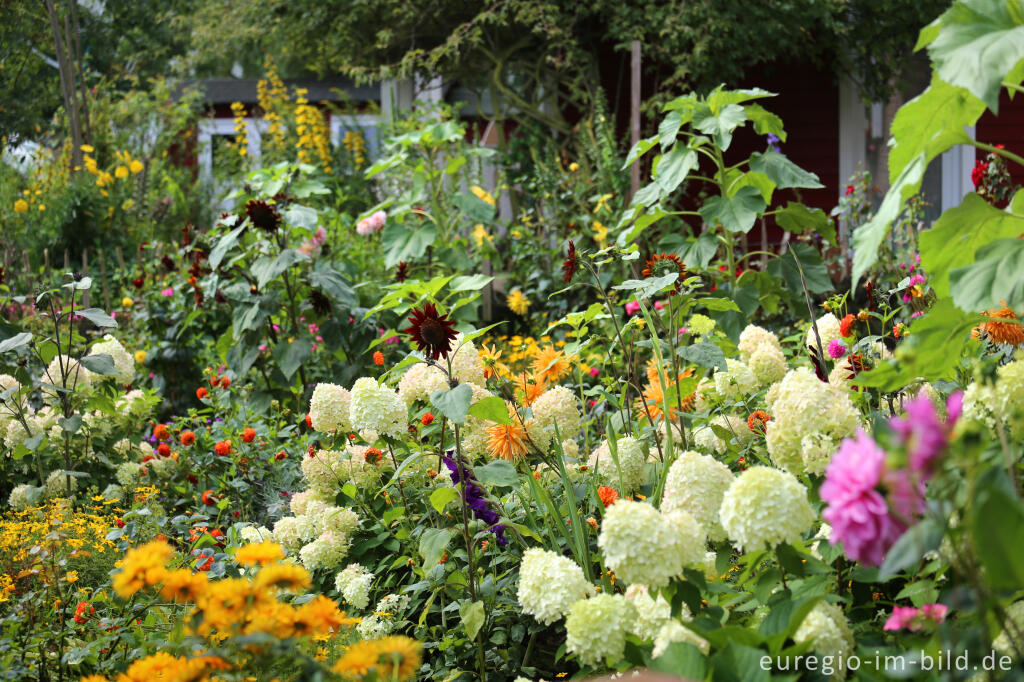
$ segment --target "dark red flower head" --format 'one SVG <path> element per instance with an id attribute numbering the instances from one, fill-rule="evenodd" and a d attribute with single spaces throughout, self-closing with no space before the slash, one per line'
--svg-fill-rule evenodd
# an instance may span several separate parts
<path id="1" fill-rule="evenodd" d="M 573 241 L 569 239 L 568 244 L 567 257 L 563 263 L 562 268 L 564 273 L 563 278 L 564 283 L 569 283 L 574 275 L 578 265 L 575 246 Z"/>
<path id="2" fill-rule="evenodd" d="M 273 232 L 277 230 L 281 222 L 281 217 L 273 205 L 263 201 L 253 199 L 246 204 L 246 214 L 253 225 L 262 230 L 269 232 Z"/>
<path id="3" fill-rule="evenodd" d="M 407 332 L 412 338 L 418 349 L 424 352 L 426 356 L 436 360 L 447 356 L 450 350 L 451 344 L 457 335 L 454 329 L 454 322 L 450 319 L 439 314 L 434 304 L 426 303 L 421 309 L 413 310 L 412 315 L 408 318 L 411 325 Z"/>
<path id="4" fill-rule="evenodd" d="M 686 268 L 679 256 L 674 253 L 653 254 L 646 262 L 642 274 L 644 278 L 661 277 L 675 272 L 679 274 L 674 284 L 675 292 L 680 292 L 682 283 L 686 276 Z"/>
<path id="5" fill-rule="evenodd" d="M 396 281 L 400 283 L 404 281 L 408 278 L 408 271 L 409 263 L 405 261 L 400 261 L 397 266 L 395 275 Z"/>

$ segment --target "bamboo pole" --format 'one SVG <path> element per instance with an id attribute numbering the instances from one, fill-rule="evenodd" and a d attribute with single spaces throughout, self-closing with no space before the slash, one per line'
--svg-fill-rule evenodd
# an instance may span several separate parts
<path id="1" fill-rule="evenodd" d="M 631 49 L 631 87 L 630 100 L 631 104 L 630 123 L 631 145 L 636 145 L 640 140 L 641 74 L 641 42 L 633 39 Z M 640 188 L 640 163 L 633 163 L 631 170 L 630 200 Z"/>
<path id="2" fill-rule="evenodd" d="M 70 269 L 70 258 L 69 253 L 66 248 L 64 251 L 64 272 L 67 273 Z"/>

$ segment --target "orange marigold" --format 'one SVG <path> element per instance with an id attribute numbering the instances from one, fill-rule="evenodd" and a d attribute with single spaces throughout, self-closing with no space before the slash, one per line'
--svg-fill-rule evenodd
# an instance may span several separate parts
<path id="1" fill-rule="evenodd" d="M 1010 307 L 1004 307 L 1000 309 L 985 311 L 983 314 L 990 318 L 995 318 L 1012 321 L 1008 322 L 1003 322 L 992 320 L 982 323 L 972 331 L 972 337 L 977 338 L 983 334 L 995 343 L 1017 346 L 1024 345 L 1024 327 L 1018 321 L 1018 316 Z"/>

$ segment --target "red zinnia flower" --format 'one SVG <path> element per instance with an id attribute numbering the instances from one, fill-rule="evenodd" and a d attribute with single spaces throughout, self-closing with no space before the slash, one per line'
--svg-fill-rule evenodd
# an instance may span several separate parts
<path id="1" fill-rule="evenodd" d="M 606 508 L 616 502 L 619 496 L 617 491 L 613 488 L 605 486 L 598 487 L 598 495 L 604 507 Z"/>
<path id="2" fill-rule="evenodd" d="M 222 376 L 219 381 L 219 385 L 223 388 L 228 388 L 231 384 L 231 379 L 227 376 Z"/>
<path id="3" fill-rule="evenodd" d="M 285 451 L 281 451 L 275 455 L 275 460 L 279 461 L 283 460 L 287 458 L 287 454 Z"/>
<path id="4" fill-rule="evenodd" d="M 748 428 L 752 433 L 764 435 L 766 431 L 766 427 L 767 423 L 771 418 L 769 414 L 762 410 L 756 410 L 748 416 L 747 422 Z"/>
<path id="5" fill-rule="evenodd" d="M 215 444 L 215 451 L 217 455 L 225 456 L 229 454 L 231 449 L 231 440 L 221 441 Z"/>
<path id="6" fill-rule="evenodd" d="M 421 419 L 421 425 L 427 426 L 431 424 L 435 418 L 433 414 L 429 412 L 426 412 Z"/>
<path id="7" fill-rule="evenodd" d="M 169 445 L 166 443 L 160 443 L 157 448 L 157 453 L 162 457 L 166 457 L 170 456 L 171 452 Z"/>
<path id="8" fill-rule="evenodd" d="M 121 518 L 117 518 L 115 522 L 115 524 L 118 528 L 122 528 L 125 526 L 125 522 Z"/>
<path id="9" fill-rule="evenodd" d="M 190 431 L 183 431 L 180 436 L 180 441 L 183 446 L 191 446 L 195 441 L 195 436 L 194 432 Z"/>
<path id="10" fill-rule="evenodd" d="M 204 387 L 199 387 L 196 392 L 197 399 L 202 400 L 208 395 L 208 390 Z"/>
<path id="11" fill-rule="evenodd" d="M 255 430 L 250 427 L 244 430 L 242 438 L 245 443 L 251 443 L 255 438 Z"/>
<path id="12" fill-rule="evenodd" d="M 383 457 L 383 453 L 380 449 L 371 447 L 366 450 L 364 454 L 364 461 L 374 464 L 378 464 Z"/>
<path id="13" fill-rule="evenodd" d="M 154 427 L 153 434 L 157 439 L 162 440 L 167 440 L 170 436 L 169 432 L 167 428 L 164 424 L 158 424 Z"/>
<path id="14" fill-rule="evenodd" d="M 564 283 L 569 283 L 574 275 L 578 265 L 575 247 L 573 241 L 569 239 L 568 244 L 567 257 L 563 263 L 562 267 L 563 271 L 563 279 Z"/>
<path id="15" fill-rule="evenodd" d="M 435 306 L 428 302 L 419 310 L 414 309 L 412 315 L 408 318 L 411 325 L 407 332 L 412 338 L 418 349 L 424 352 L 426 356 L 435 360 L 446 357 L 450 351 L 451 343 L 457 335 L 454 329 L 454 323 L 451 319 L 439 314 Z"/>
<path id="16" fill-rule="evenodd" d="M 850 195 L 854 193 L 855 189 L 854 185 L 847 185 L 845 191 L 845 195 L 849 196 Z"/>
<path id="17" fill-rule="evenodd" d="M 383 365 L 385 360 L 382 351 L 375 351 L 373 355 L 373 360 L 376 365 L 381 366 Z"/>
<path id="18" fill-rule="evenodd" d="M 94 607 L 88 602 L 80 602 L 77 606 L 75 612 L 74 621 L 79 624 L 84 624 L 95 612 Z"/>
<path id="19" fill-rule="evenodd" d="M 201 501 L 205 504 L 211 506 L 216 504 L 216 499 L 213 495 L 211 490 L 207 490 L 202 493 L 201 497 Z"/>

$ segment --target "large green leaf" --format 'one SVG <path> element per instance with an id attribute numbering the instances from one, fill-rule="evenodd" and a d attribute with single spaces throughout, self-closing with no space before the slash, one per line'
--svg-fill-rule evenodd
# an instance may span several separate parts
<path id="1" fill-rule="evenodd" d="M 1020 562 L 1020 552 L 1024 544 L 1024 505 L 1014 493 L 1011 483 L 1000 469 L 994 467 L 981 477 L 975 490 L 973 521 L 973 538 L 977 555 L 985 571 L 984 575 L 987 582 L 998 589 L 1016 592 L 1024 587 L 1024 562 Z"/>
<path id="2" fill-rule="evenodd" d="M 411 228 L 393 221 L 389 221 L 382 234 L 382 244 L 386 252 L 385 266 L 390 268 L 395 266 L 401 261 L 409 261 L 421 257 L 429 246 L 433 244 L 437 236 L 437 229 L 432 223 L 424 222 Z"/>
<path id="3" fill-rule="evenodd" d="M 750 156 L 750 169 L 759 172 L 763 173 L 773 180 L 780 189 L 791 188 L 803 188 L 814 189 L 823 187 L 817 176 L 801 168 L 779 152 L 767 151 L 763 153 L 755 152 Z"/>
<path id="4" fill-rule="evenodd" d="M 331 268 L 327 267 L 320 268 L 308 274 L 310 286 L 323 290 L 334 302 L 340 304 L 349 309 L 356 307 L 358 303 L 355 293 L 344 276 Z"/>
<path id="5" fill-rule="evenodd" d="M 940 297 L 950 295 L 949 274 L 952 269 L 972 263 L 979 248 L 996 240 L 1017 237 L 1024 232 L 1024 218 L 996 209 L 976 193 L 967 194 L 961 205 L 945 212 L 930 230 L 923 232 L 920 237 L 920 250 L 922 265 L 929 274 L 929 284 Z"/>
<path id="6" fill-rule="evenodd" d="M 466 600 L 460 605 L 459 610 L 461 620 L 466 633 L 470 640 L 474 640 L 485 621 L 485 615 L 484 604 L 482 600 L 472 601 Z"/>
<path id="7" fill-rule="evenodd" d="M 479 466 L 474 469 L 474 473 L 479 481 L 489 486 L 514 487 L 518 482 L 518 475 L 514 466 L 511 462 L 500 459 L 496 459 L 483 466 Z"/>
<path id="8" fill-rule="evenodd" d="M 227 253 L 237 242 L 238 237 L 249 224 L 243 222 L 243 224 L 221 237 L 221 238 L 212 250 L 208 259 L 208 264 L 212 270 L 216 270 Z"/>
<path id="9" fill-rule="evenodd" d="M 437 565 L 454 534 L 453 530 L 446 528 L 427 528 L 420 537 L 419 548 L 419 552 L 424 560 L 424 567 L 427 571 Z"/>
<path id="10" fill-rule="evenodd" d="M 431 394 L 431 404 L 452 421 L 461 425 L 464 421 L 469 409 L 472 396 L 472 390 L 468 384 L 460 384 L 454 388 L 435 391 Z"/>
<path id="11" fill-rule="evenodd" d="M 976 263 L 952 270 L 949 275 L 954 302 L 964 311 L 975 311 L 1000 307 L 1003 300 L 1011 309 L 1020 310 L 1024 305 L 1024 239 L 1001 239 L 981 247 L 976 253 Z"/>
<path id="12" fill-rule="evenodd" d="M 669 152 L 661 157 L 656 168 L 656 181 L 665 195 L 671 194 L 683 181 L 689 172 L 697 168 L 699 161 L 696 152 L 681 144 L 677 143 Z"/>
<path id="13" fill-rule="evenodd" d="M 787 253 L 770 261 L 768 265 L 768 273 L 774 276 L 782 278 L 788 289 L 801 299 L 803 295 L 803 289 L 800 277 L 800 268 L 802 268 L 807 288 L 810 293 L 817 294 L 830 293 L 834 288 L 828 271 L 817 249 L 811 245 L 798 243 L 791 243 Z M 802 317 L 806 310 L 801 309 L 800 313 Z M 799 269 L 796 263 L 799 258 Z"/>
<path id="14" fill-rule="evenodd" d="M 645 154 L 657 144 L 658 140 L 658 136 L 653 136 L 639 141 L 631 148 L 623 165 L 620 170 L 626 169 Z M 675 136 L 675 131 L 672 132 L 672 139 L 674 142 Z M 676 131 L 679 129 L 676 126 Z"/>
<path id="15" fill-rule="evenodd" d="M 118 327 L 117 321 L 100 308 L 89 308 L 83 310 L 77 311 L 76 314 L 90 321 L 98 327 L 105 328 Z"/>
<path id="16" fill-rule="evenodd" d="M 707 199 L 698 211 L 704 221 L 713 226 L 719 223 L 727 230 L 731 232 L 748 232 L 753 226 L 759 213 L 763 211 L 767 206 L 759 190 L 752 186 L 743 186 L 731 197 L 713 196 Z"/>
<path id="17" fill-rule="evenodd" d="M 265 256 L 258 259 L 251 267 L 251 273 L 257 277 L 257 287 L 262 290 L 269 282 L 275 279 L 297 262 L 309 259 L 305 255 L 295 249 L 284 249 L 275 257 Z"/>
<path id="18" fill-rule="evenodd" d="M 781 118 L 765 109 L 757 104 L 744 105 L 747 117 L 754 125 L 755 132 L 760 135 L 775 134 L 781 141 L 786 142 L 787 134 L 783 127 L 783 123 Z"/>
<path id="19" fill-rule="evenodd" d="M 694 115 L 693 126 L 700 131 L 712 135 L 719 148 L 724 152 L 730 146 L 733 132 L 737 126 L 746 120 L 746 112 L 743 107 L 737 104 L 726 104 L 717 112 L 707 107 L 703 107 Z"/>
<path id="20" fill-rule="evenodd" d="M 878 248 L 887 234 L 892 223 L 901 212 L 905 201 L 919 190 L 926 165 L 926 154 L 923 150 L 902 170 L 899 176 L 891 186 L 874 216 L 866 223 L 855 230 L 853 234 L 853 243 L 852 286 L 855 287 L 862 276 L 876 263 Z"/>
<path id="21" fill-rule="evenodd" d="M 938 76 L 952 85 L 965 88 L 987 104 L 994 111 L 998 111 L 999 92 L 1004 78 L 1024 57 L 1024 6 L 1020 0 L 960 0 L 942 15 L 937 33 L 929 26 L 929 37 L 934 36 L 927 48 Z"/>
<path id="22" fill-rule="evenodd" d="M 878 577 L 879 581 L 885 581 L 906 569 L 918 564 L 925 554 L 937 548 L 942 540 L 945 529 L 932 518 L 927 518 L 906 530 L 887 553 L 880 568 Z"/>
<path id="23" fill-rule="evenodd" d="M 480 223 L 490 223 L 494 219 L 496 212 L 496 207 L 490 203 L 485 201 L 471 192 L 464 192 L 454 197 L 454 202 L 463 212 L 471 222 Z"/>
<path id="24" fill-rule="evenodd" d="M 105 376 L 117 374 L 117 371 L 112 356 L 106 352 L 101 354 L 89 355 L 81 359 L 81 363 L 85 368 L 94 373 Z M 74 378 L 73 371 L 68 383 L 73 382 Z"/>
<path id="25" fill-rule="evenodd" d="M 965 126 L 973 125 L 985 110 L 985 104 L 965 89 L 952 86 L 937 78 L 933 78 L 931 85 L 921 94 L 900 108 L 893 121 L 891 131 L 896 144 L 889 153 L 889 166 L 890 182 L 894 183 L 907 164 L 921 153 L 925 152 L 925 164 L 930 163 L 933 158 L 957 144 L 970 144 L 970 139 L 965 131 Z"/>
<path id="26" fill-rule="evenodd" d="M 508 408 L 504 400 L 498 396 L 489 396 L 478 401 L 468 408 L 468 414 L 481 419 L 507 425 L 511 423 Z"/>
<path id="27" fill-rule="evenodd" d="M 833 245 L 837 243 L 834 225 L 829 217 L 820 209 L 811 209 L 802 204 L 794 202 L 790 202 L 776 214 L 776 220 L 779 226 L 784 230 L 795 234 L 816 233 L 820 235 Z"/>
<path id="28" fill-rule="evenodd" d="M 273 350 L 273 356 L 277 363 L 279 368 L 286 378 L 290 380 L 299 368 L 312 354 L 312 341 L 307 336 L 276 345 Z"/>

